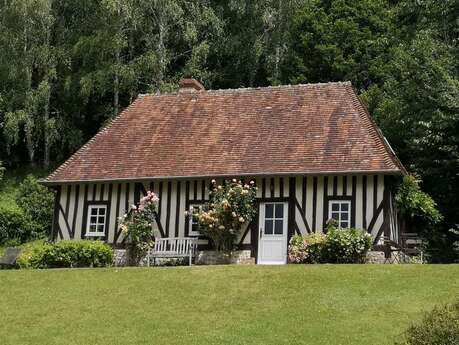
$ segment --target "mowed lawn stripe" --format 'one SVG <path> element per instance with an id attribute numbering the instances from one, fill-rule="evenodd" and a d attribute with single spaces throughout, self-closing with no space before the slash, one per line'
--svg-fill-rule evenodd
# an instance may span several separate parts
<path id="1" fill-rule="evenodd" d="M 451 301 L 459 295 L 459 265 L 290 265 L 279 267 L 247 266 L 210 266 L 202 267 L 46 270 L 0 271 L 0 338 L 3 345 L 100 344 L 303 344 L 392 344 L 411 322 L 420 318 L 422 310 L 429 310 L 436 304 Z"/>

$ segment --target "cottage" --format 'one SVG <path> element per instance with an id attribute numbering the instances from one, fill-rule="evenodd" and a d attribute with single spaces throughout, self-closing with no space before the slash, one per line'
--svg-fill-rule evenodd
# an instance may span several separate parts
<path id="1" fill-rule="evenodd" d="M 148 190 L 154 191 L 160 198 L 158 217 L 154 226 L 157 237 L 199 237 L 200 248 L 208 247 L 208 240 L 200 237 L 196 223 L 185 215 L 185 210 L 208 200 L 210 180 L 215 179 L 220 183 L 228 177 L 254 181 L 258 187 L 257 196 L 259 212 L 257 219 L 247 226 L 237 244 L 242 249 L 248 249 L 258 263 L 285 263 L 289 238 L 295 233 L 323 232 L 328 219 L 335 218 L 340 228 L 354 227 L 367 229 L 377 244 L 383 236 L 397 241 L 399 236 L 397 216 L 393 201 L 393 182 L 406 171 L 366 110 L 349 82 L 219 90 L 206 90 L 194 79 L 181 80 L 179 92 L 159 95 L 141 95 L 116 118 L 73 155 L 42 183 L 57 189 L 52 237 L 56 240 L 98 238 L 120 247 L 126 242 L 117 225 L 117 219 Z"/>

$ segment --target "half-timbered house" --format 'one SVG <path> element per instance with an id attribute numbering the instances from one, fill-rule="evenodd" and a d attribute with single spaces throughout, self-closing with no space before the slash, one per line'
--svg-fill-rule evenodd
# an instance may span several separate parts
<path id="1" fill-rule="evenodd" d="M 160 197 L 158 216 L 154 225 L 156 236 L 169 237 L 199 236 L 198 225 L 186 216 L 186 210 L 208 200 L 210 180 L 215 179 L 219 182 L 231 178 L 256 181 L 259 215 L 242 234 L 236 246 L 249 250 L 258 262 L 285 262 L 289 238 L 295 233 L 305 234 L 324 231 L 327 219 L 336 218 L 340 228 L 353 227 L 367 229 L 376 243 L 384 236 L 397 240 L 399 236 L 392 187 L 395 180 L 405 172 L 403 167 L 358 97 L 352 85 L 348 82 L 221 90 L 205 90 L 195 79 L 184 79 L 177 93 L 141 95 L 117 117 L 73 155 L 42 183 L 56 189 L 56 197 L 52 237 L 56 240 L 98 238 L 120 247 L 125 241 L 116 220 L 149 189 Z M 198 241 L 203 249 L 208 245 L 207 239 L 202 238 Z"/>

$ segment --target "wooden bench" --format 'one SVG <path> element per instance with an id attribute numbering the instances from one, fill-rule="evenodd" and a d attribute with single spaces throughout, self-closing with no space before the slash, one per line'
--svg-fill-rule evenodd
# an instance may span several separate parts
<path id="1" fill-rule="evenodd" d="M 147 254 L 147 265 L 150 266 L 151 260 L 152 258 L 155 265 L 157 258 L 189 258 L 189 265 L 191 266 L 193 257 L 195 256 L 197 251 L 198 239 L 189 237 L 184 237 L 182 238 L 159 238 L 155 239 L 154 248 L 149 250 Z"/>
<path id="2" fill-rule="evenodd" d="M 0 259 L 0 268 L 13 268 L 17 266 L 17 259 L 23 250 L 21 248 L 17 248 L 9 247 L 8 249 L 7 247 L 5 254 Z"/>

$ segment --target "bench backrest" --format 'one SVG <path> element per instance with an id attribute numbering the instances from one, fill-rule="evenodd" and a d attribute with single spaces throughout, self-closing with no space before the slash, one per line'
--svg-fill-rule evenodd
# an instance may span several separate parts
<path id="1" fill-rule="evenodd" d="M 197 238 L 184 237 L 182 238 L 159 238 L 155 239 L 154 252 L 160 254 L 160 253 L 169 254 L 187 255 L 191 254 L 193 255 L 197 249 L 198 242 Z"/>

